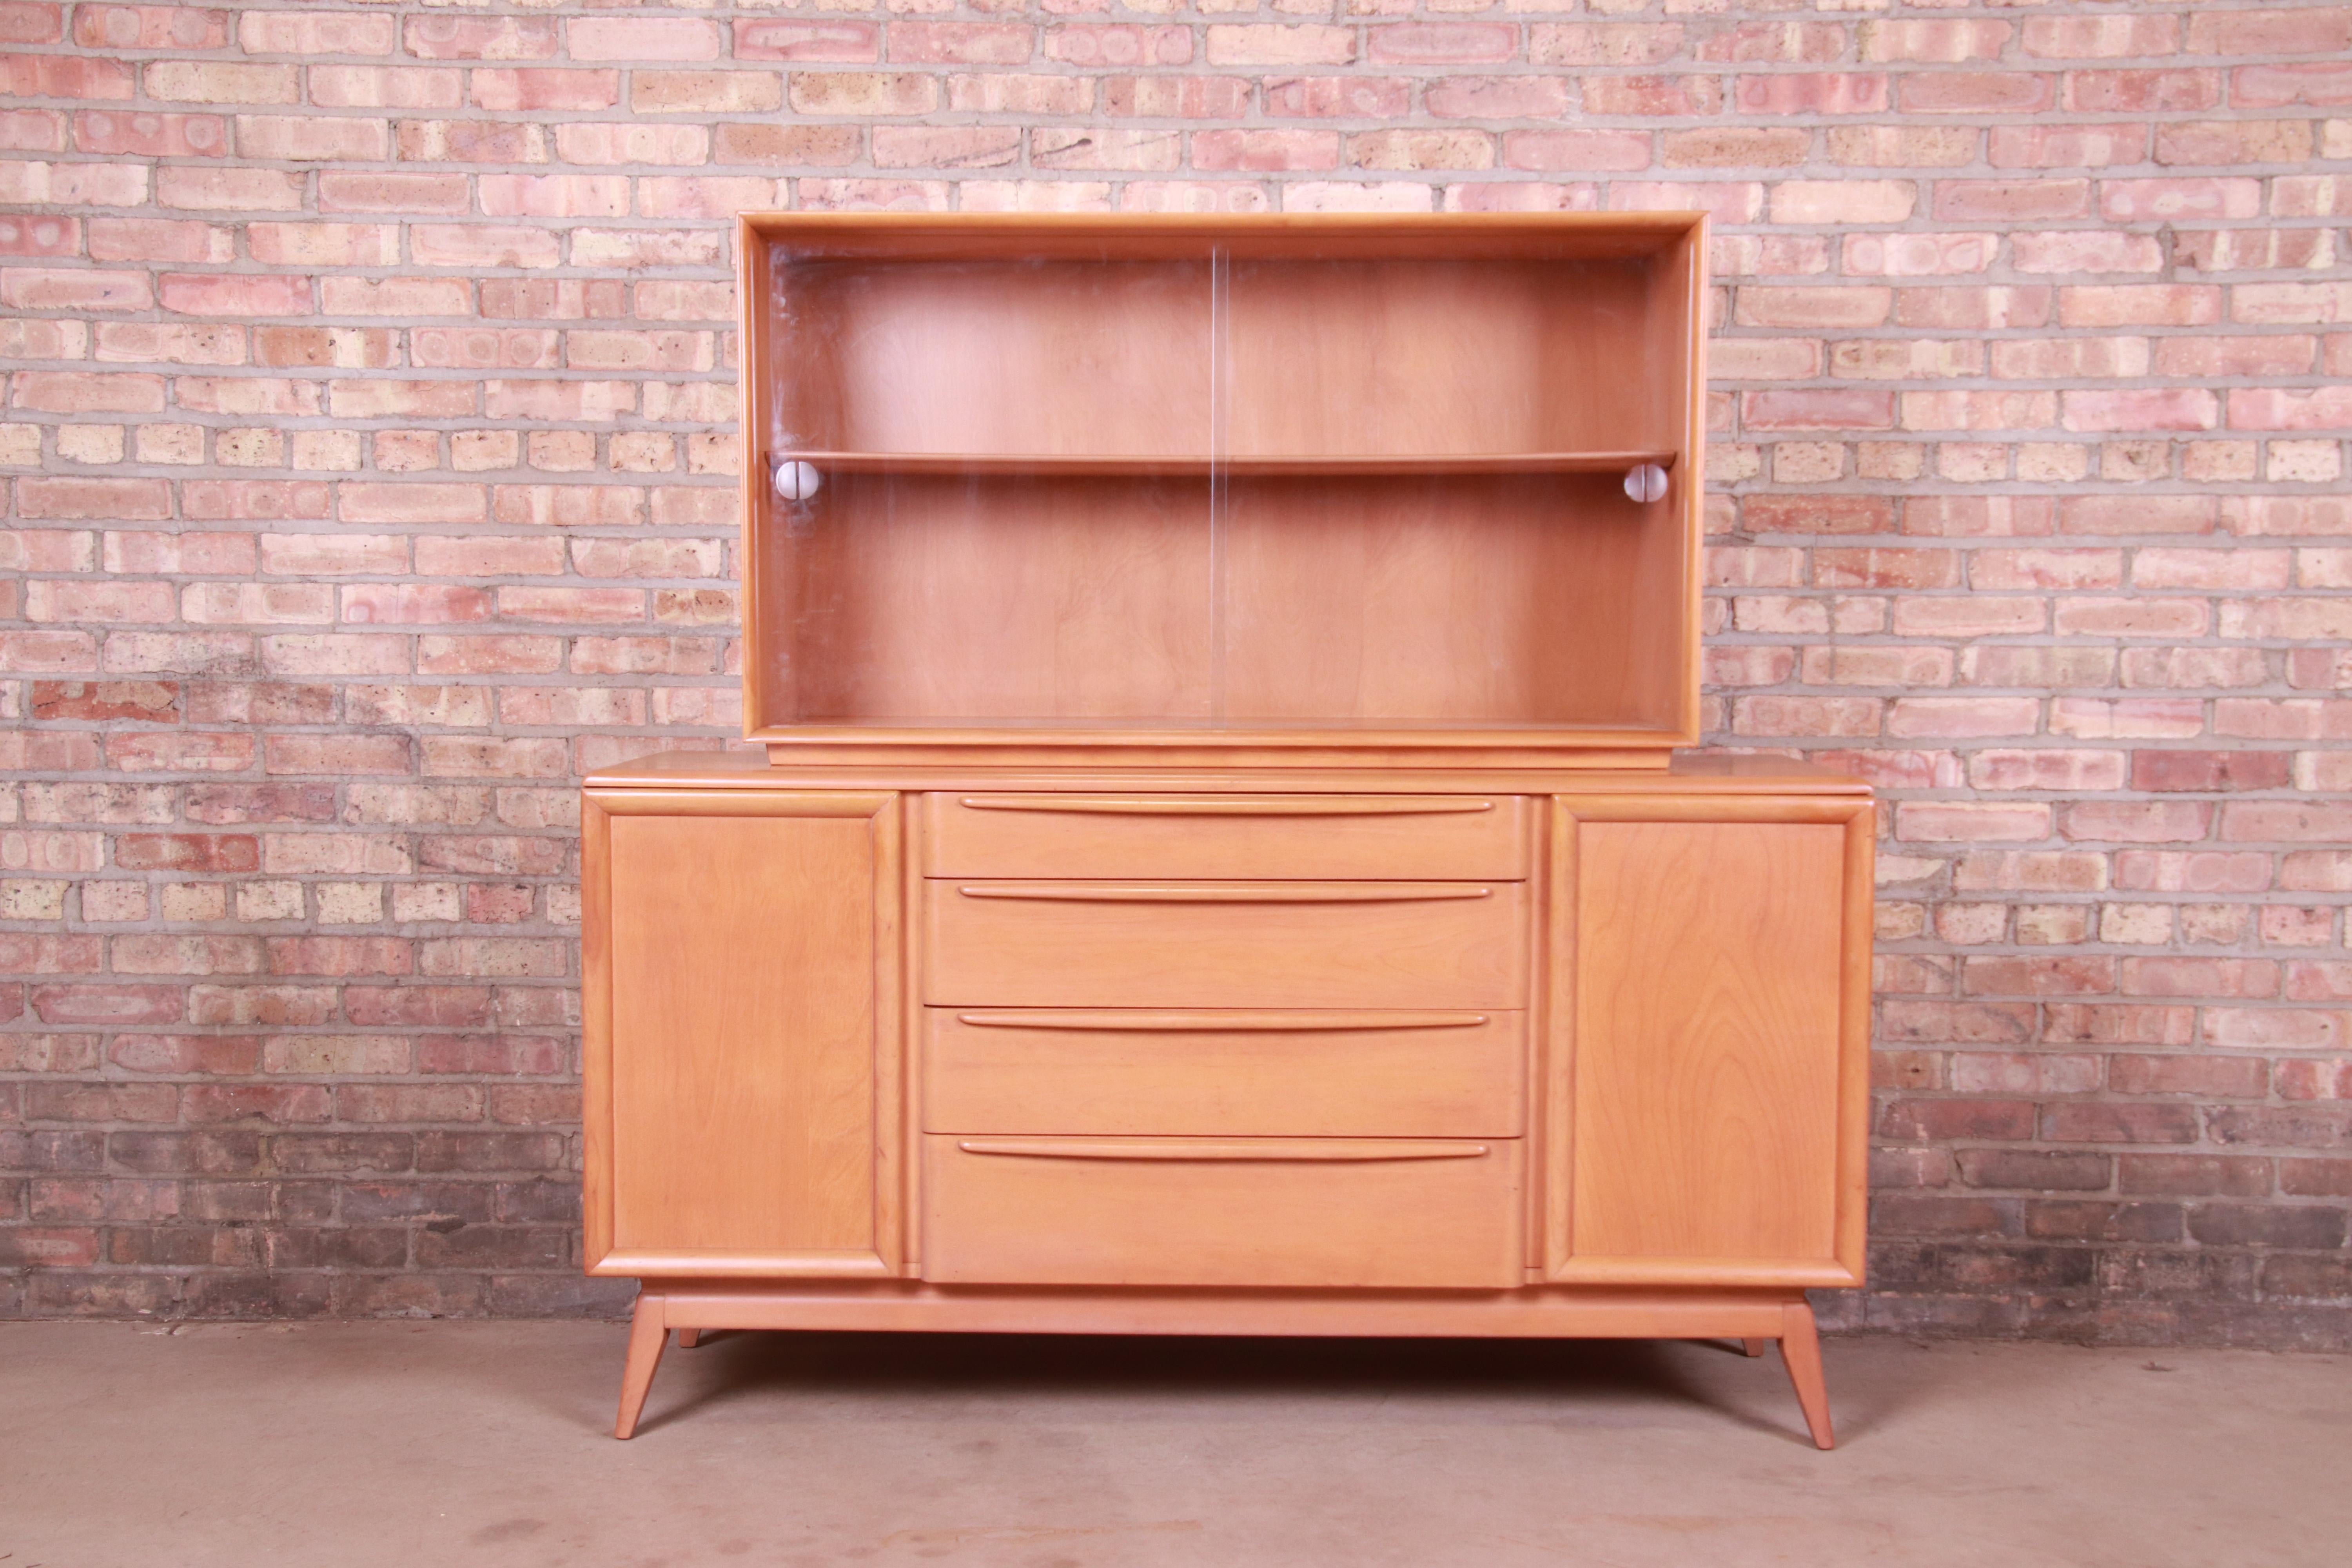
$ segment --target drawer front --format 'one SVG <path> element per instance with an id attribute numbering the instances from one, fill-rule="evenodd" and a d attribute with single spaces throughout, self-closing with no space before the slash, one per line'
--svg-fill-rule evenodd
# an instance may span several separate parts
<path id="1" fill-rule="evenodd" d="M 974 1009 L 930 1007 L 924 1016 L 923 1126 L 932 1132 L 1211 1136 L 1510 1138 L 1523 1129 L 1524 1012 L 1235 1012 L 1192 1010 Z"/>
<path id="2" fill-rule="evenodd" d="M 1522 879 L 1528 874 L 1530 804 L 1521 797 L 1235 795 L 931 794 L 924 797 L 926 874 L 944 877 L 1293 879 Z"/>
<path id="3" fill-rule="evenodd" d="M 926 1136 L 924 1278 L 934 1281 L 980 1283 L 1508 1288 L 1521 1283 L 1521 1146 L 1517 1141 L 1029 1139 Z"/>
<path id="4" fill-rule="evenodd" d="M 1524 1005 L 1528 956 L 1525 886 L 1517 883 L 1144 883 L 929 880 L 925 883 L 924 1001 L 956 1006 L 1513 1008 Z"/>

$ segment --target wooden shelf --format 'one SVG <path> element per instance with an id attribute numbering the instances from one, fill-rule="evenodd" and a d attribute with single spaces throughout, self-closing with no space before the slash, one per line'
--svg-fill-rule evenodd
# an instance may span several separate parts
<path id="1" fill-rule="evenodd" d="M 825 472 L 1064 477 L 1207 476 L 1213 468 L 1235 477 L 1331 477 L 1442 475 L 1616 474 L 1646 463 L 1672 469 L 1678 454 L 1664 449 L 1624 451 L 1556 451 L 1465 454 L 1224 456 L 1214 458 L 1195 455 L 1083 455 L 970 453 L 883 453 L 868 451 L 806 451 L 773 454 L 770 465 L 800 460 Z"/>
<path id="2" fill-rule="evenodd" d="M 761 215 L 741 229 L 746 734 L 772 745 L 857 758 L 1080 753 L 1347 756 L 1369 767 L 1408 752 L 1535 758 L 1661 752 L 1696 739 L 1706 390 L 1704 224 L 1688 213 L 1664 218 L 1524 215 L 1398 225 L 1385 218 L 988 223 Z"/>

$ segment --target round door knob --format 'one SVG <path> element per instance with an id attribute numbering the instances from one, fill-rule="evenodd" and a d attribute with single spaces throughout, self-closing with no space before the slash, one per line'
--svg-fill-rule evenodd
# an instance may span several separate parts
<path id="1" fill-rule="evenodd" d="M 800 502 L 813 499 L 822 487 L 822 475 L 815 466 L 806 461 L 789 459 L 777 464 L 774 473 L 773 485 L 777 495 L 786 501 Z"/>
<path id="2" fill-rule="evenodd" d="M 1628 470 L 1623 482 L 1624 492 L 1634 501 L 1646 504 L 1664 499 L 1668 487 L 1667 473 L 1657 464 L 1641 464 Z"/>

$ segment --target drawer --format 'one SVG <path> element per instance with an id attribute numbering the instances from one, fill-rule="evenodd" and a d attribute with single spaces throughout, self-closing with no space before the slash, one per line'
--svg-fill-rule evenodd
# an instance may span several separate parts
<path id="1" fill-rule="evenodd" d="M 930 1136 L 924 1138 L 924 1278 L 940 1282 L 1067 1284 L 1507 1288 L 1521 1284 L 1521 1145 L 1517 1141 L 1060 1139 Z"/>
<path id="2" fill-rule="evenodd" d="M 948 877 L 1291 879 L 1521 879 L 1527 875 L 1530 810 L 1526 798 L 1498 795 L 933 794 L 923 796 L 925 874 Z"/>
<path id="3" fill-rule="evenodd" d="M 1509 882 L 1069 882 L 933 880 L 924 882 L 923 1000 L 956 1006 L 1513 1008 L 1524 1005 L 1528 942 L 1524 884 Z"/>
<path id="4" fill-rule="evenodd" d="M 1322 1137 L 1512 1138 L 1521 1131 L 1525 1013 L 1444 1012 L 989 1009 L 925 1008 L 922 1068 L 924 1128 L 934 1132 Z"/>

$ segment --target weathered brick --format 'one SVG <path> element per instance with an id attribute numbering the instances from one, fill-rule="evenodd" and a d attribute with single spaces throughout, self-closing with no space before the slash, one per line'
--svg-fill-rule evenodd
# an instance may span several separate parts
<path id="1" fill-rule="evenodd" d="M 2352 782 L 2352 509 L 2340 499 L 2352 334 L 2340 220 L 2352 216 L 2346 15 L 2309 4 L 2167 15 L 2063 0 L 1988 15 L 1413 12 L 835 14 L 174 6 L 0 6 L 0 353 L 13 361 L 0 456 L 16 527 L 0 535 L 0 665 L 15 679 L 0 873 L 5 981 L 5 1035 L 0 1118 L 55 1111 L 57 1130 L 0 1134 L 33 1226 L 57 1234 L 45 1310 L 608 1312 L 624 1303 L 572 1279 L 575 962 L 577 769 L 739 729 L 730 216 L 747 206 L 992 211 L 1707 211 L 1716 220 L 1706 710 L 1711 743 L 1807 754 L 1884 788 L 1880 963 L 1881 1240 L 1873 1311 L 1890 1323 L 2068 1324 L 2093 1287 L 2125 1304 L 2340 1299 L 2344 1277 L 2310 1261 L 2345 1195 L 2352 968 L 2340 959 Z M 119 1110 L 115 1133 L 58 1130 Z"/>

